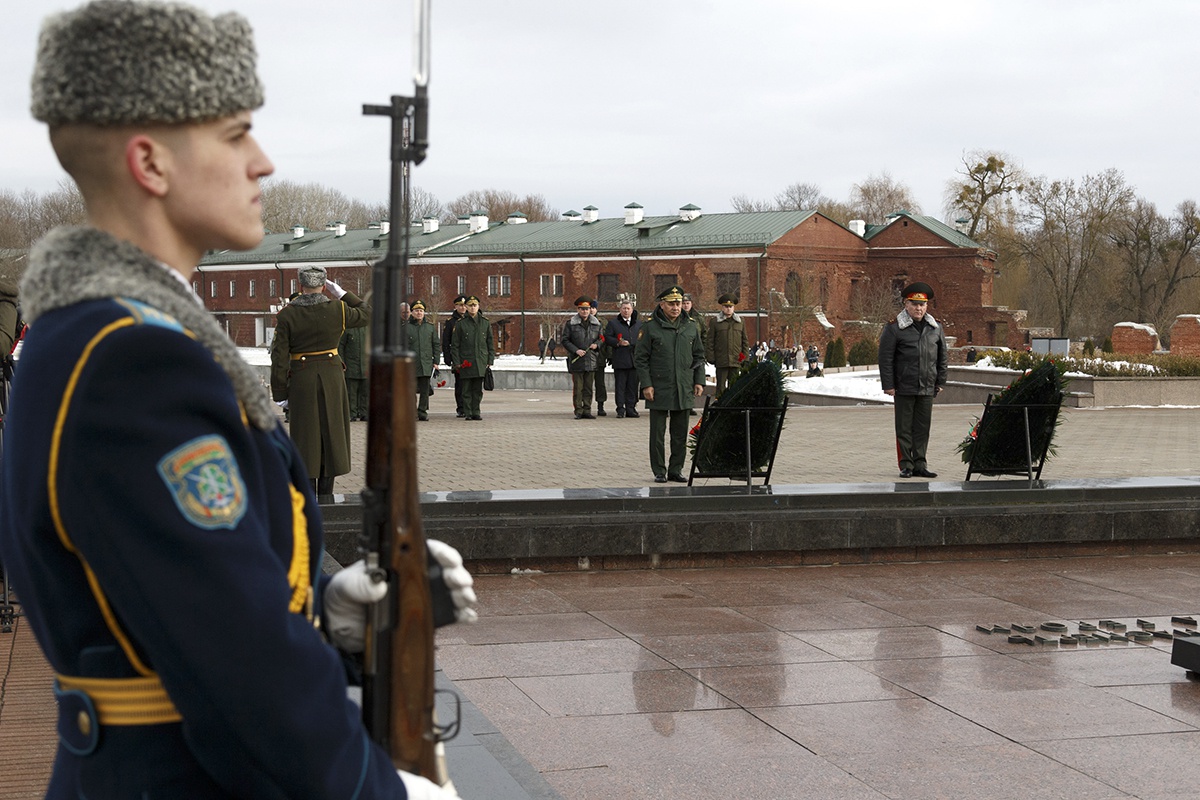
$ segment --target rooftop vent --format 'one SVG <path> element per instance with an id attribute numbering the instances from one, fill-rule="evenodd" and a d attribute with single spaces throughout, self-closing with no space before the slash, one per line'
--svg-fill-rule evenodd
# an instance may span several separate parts
<path id="1" fill-rule="evenodd" d="M 390 220 L 382 220 L 379 224 L 380 233 L 384 235 L 388 234 L 390 230 Z"/>
<path id="2" fill-rule="evenodd" d="M 679 209 L 679 216 L 681 221 L 688 222 L 695 220 L 701 216 L 701 208 L 693 204 L 687 204 Z"/>
<path id="3" fill-rule="evenodd" d="M 589 205 L 584 208 L 583 221 L 586 223 L 592 223 L 598 221 L 599 217 L 599 209 L 593 205 Z"/>
<path id="4" fill-rule="evenodd" d="M 470 215 L 458 215 L 456 219 L 456 224 L 462 225 L 466 225 L 470 224 Z"/>
<path id="5" fill-rule="evenodd" d="M 305 230 L 304 226 L 298 224 L 292 226 L 292 233 L 293 239 L 297 239 L 302 238 L 305 234 Z"/>
<path id="6" fill-rule="evenodd" d="M 562 215 L 566 221 L 579 221 L 582 215 L 577 211 L 572 210 L 568 210 L 562 214 Z"/>
<path id="7" fill-rule="evenodd" d="M 487 212 L 481 210 L 471 211 L 468 222 L 471 233 L 479 233 L 488 229 L 489 223 Z"/>
<path id="8" fill-rule="evenodd" d="M 624 223 L 626 226 L 635 225 L 643 221 L 644 215 L 644 208 L 639 204 L 635 203 L 631 203 L 625 206 L 624 215 Z"/>
<path id="9" fill-rule="evenodd" d="M 848 226 L 849 230 L 860 237 L 865 237 L 866 228 L 866 224 L 865 220 L 859 220 L 857 219 L 849 221 Z"/>
<path id="10" fill-rule="evenodd" d="M 513 212 L 507 216 L 507 224 L 523 224 L 528 221 L 525 214 L 518 212 Z"/>
<path id="11" fill-rule="evenodd" d="M 433 233 L 438 231 L 440 226 L 440 222 L 438 218 L 434 216 L 425 216 L 422 221 L 422 232 L 425 234 Z"/>

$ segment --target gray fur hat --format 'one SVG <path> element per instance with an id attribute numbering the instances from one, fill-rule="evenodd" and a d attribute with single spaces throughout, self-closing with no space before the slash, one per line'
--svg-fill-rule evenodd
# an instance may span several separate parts
<path id="1" fill-rule="evenodd" d="M 328 274 L 324 268 L 317 266 L 309 266 L 300 269 L 298 273 L 301 286 L 309 288 L 316 288 L 324 286 Z"/>
<path id="2" fill-rule="evenodd" d="M 32 116 L 52 126 L 73 123 L 116 125 L 136 123 L 186 123 L 208 121 L 262 106 L 263 88 L 256 72 L 256 55 L 251 27 L 245 18 L 233 12 L 214 16 L 185 4 L 134 0 L 96 0 L 77 9 L 47 17 L 41 30 L 32 83 Z"/>

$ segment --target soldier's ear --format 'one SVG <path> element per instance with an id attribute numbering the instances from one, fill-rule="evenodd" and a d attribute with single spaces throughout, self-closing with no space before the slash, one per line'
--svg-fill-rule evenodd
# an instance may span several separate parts
<path id="1" fill-rule="evenodd" d="M 126 167 L 133 180 L 147 192 L 157 197 L 165 196 L 168 190 L 172 153 L 164 144 L 148 134 L 135 134 L 127 140 L 124 151 Z"/>

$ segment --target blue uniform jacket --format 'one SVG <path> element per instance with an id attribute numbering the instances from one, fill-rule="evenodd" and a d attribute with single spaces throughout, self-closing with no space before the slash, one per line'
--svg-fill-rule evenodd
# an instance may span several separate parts
<path id="1" fill-rule="evenodd" d="M 133 301 L 95 300 L 49 311 L 31 326 L 13 389 L 6 429 L 0 551 L 45 655 L 57 673 L 74 678 L 159 677 L 182 721 L 130 725 L 102 724 L 80 692 L 60 690 L 59 743 L 49 798 L 404 798 L 405 792 L 386 755 L 366 737 L 357 708 L 346 699 L 346 679 L 341 657 L 314 626 L 322 550 L 319 514 L 300 458 L 280 427 L 267 433 L 248 424 L 228 378 L 209 351 L 166 316 Z"/>

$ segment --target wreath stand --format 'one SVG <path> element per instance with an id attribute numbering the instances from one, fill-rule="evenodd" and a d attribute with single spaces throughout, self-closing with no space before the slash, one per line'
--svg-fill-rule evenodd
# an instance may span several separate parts
<path id="1" fill-rule="evenodd" d="M 976 430 L 976 442 L 966 475 L 968 482 L 972 475 L 1023 475 L 1030 481 L 1039 480 L 1057 424 L 1057 419 L 1064 393 L 1058 392 L 1056 402 L 1043 404 L 1016 404 L 992 405 L 993 396 L 989 395 Z M 1004 457 L 980 445 L 989 434 L 997 434 L 1010 441 L 1013 436 L 1023 436 L 1024 449 L 1017 448 Z M 1014 423 L 1013 414 L 1019 414 L 1019 419 Z"/>
<path id="2" fill-rule="evenodd" d="M 691 486 L 695 478 L 713 478 L 744 479 L 749 490 L 755 478 L 762 478 L 764 486 L 769 485 L 770 478 L 787 409 L 787 403 L 777 407 L 723 407 L 711 405 L 713 399 L 710 395 L 706 399 L 696 438 L 696 445 L 692 457 L 688 485 Z M 723 419 L 732 421 L 730 417 L 739 417 L 744 429 L 740 440 L 744 445 L 741 453 L 725 450 L 709 452 L 717 446 L 711 436 L 717 421 Z M 752 432 L 756 426 L 769 426 L 769 450 L 764 468 L 755 469 L 752 448 L 753 439 Z M 704 470 L 697 467 L 700 461 L 708 465 Z"/>

